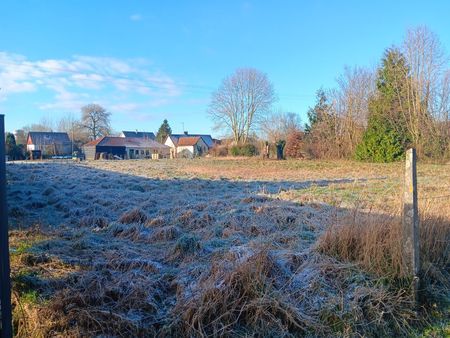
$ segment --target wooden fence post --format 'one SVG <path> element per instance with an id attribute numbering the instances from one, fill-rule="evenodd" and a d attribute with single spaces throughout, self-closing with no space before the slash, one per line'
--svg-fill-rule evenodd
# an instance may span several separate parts
<path id="1" fill-rule="evenodd" d="M 406 153 L 406 159 L 404 183 L 403 202 L 403 227 L 402 231 L 403 241 L 403 258 L 405 261 L 408 275 L 412 277 L 412 290 L 415 303 L 418 299 L 420 263 L 419 256 L 420 249 L 419 244 L 419 222 L 418 205 L 417 184 L 416 149 L 409 149 Z"/>
<path id="2" fill-rule="evenodd" d="M 12 337 L 12 326 L 11 303 L 11 293 L 10 270 L 9 254 L 8 231 L 8 213 L 6 197 L 6 185 L 5 142 L 4 115 L 0 115 L 0 289 L 1 311 L 1 337 Z"/>

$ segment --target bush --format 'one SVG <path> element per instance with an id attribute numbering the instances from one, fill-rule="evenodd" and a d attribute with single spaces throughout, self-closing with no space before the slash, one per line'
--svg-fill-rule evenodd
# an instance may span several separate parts
<path id="1" fill-rule="evenodd" d="M 228 150 L 227 146 L 219 145 L 215 145 L 210 151 L 210 155 L 214 156 L 215 157 L 224 157 L 228 156 Z"/>
<path id="2" fill-rule="evenodd" d="M 244 156 L 249 157 L 257 155 L 257 148 L 252 144 L 246 144 L 242 145 L 235 145 L 230 148 L 230 154 L 233 156 Z"/>
<path id="3" fill-rule="evenodd" d="M 304 137 L 303 132 L 299 131 L 294 131 L 290 133 L 289 133 L 287 137 L 285 149 L 285 155 L 289 158 L 302 158 L 304 157 L 303 152 L 304 144 L 303 139 Z"/>

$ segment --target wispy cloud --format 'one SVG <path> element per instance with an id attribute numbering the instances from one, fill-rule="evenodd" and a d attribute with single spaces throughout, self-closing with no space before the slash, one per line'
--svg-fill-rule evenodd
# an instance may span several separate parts
<path id="1" fill-rule="evenodd" d="M 152 69 L 151 62 L 145 59 L 121 59 L 108 57 L 82 56 L 76 55 L 68 59 L 59 59 L 29 60 L 25 56 L 3 52 L 0 52 L 0 83 L 3 99 L 23 93 L 46 91 L 52 94 L 49 102 L 41 102 L 37 105 L 39 109 L 51 111 L 60 110 L 68 111 L 77 110 L 83 105 L 97 100 L 104 102 L 110 110 L 117 109 L 130 114 L 134 112 L 138 113 L 153 107 L 159 107 L 169 103 L 171 99 L 181 95 L 181 88 L 173 78 L 157 69 Z M 144 102 L 139 104 L 134 102 Z"/>
<path id="2" fill-rule="evenodd" d="M 134 14 L 129 17 L 131 21 L 141 21 L 143 18 L 141 14 L 136 14 L 138 13 Z"/>

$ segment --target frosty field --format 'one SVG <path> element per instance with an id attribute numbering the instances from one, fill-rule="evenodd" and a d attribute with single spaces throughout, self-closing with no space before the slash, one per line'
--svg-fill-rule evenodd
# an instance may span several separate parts
<path id="1" fill-rule="evenodd" d="M 378 165 L 349 162 L 301 161 L 265 161 L 257 159 L 205 159 L 191 160 L 131 161 L 99 161 L 87 163 L 15 163 L 7 166 L 8 193 L 15 327 L 18 336 L 255 336 L 408 335 L 416 329 L 414 322 L 421 322 L 420 327 L 425 327 L 433 320 L 416 312 L 399 280 L 403 275 L 395 260 L 398 242 L 392 229 L 397 229 L 403 164 Z M 424 227 L 422 248 L 427 269 L 424 278 L 432 296 L 437 290 L 442 299 L 429 298 L 430 306 L 435 305 L 444 324 L 448 318 L 445 301 L 448 294 L 450 213 L 450 182 L 448 165 L 419 164 L 420 199 Z M 335 244 L 349 238 L 351 231 L 341 232 L 347 225 L 368 236 L 380 234 L 370 245 L 362 245 L 366 239 L 355 236 L 344 245 L 353 253 L 346 256 Z M 370 231 L 375 225 L 383 230 Z"/>

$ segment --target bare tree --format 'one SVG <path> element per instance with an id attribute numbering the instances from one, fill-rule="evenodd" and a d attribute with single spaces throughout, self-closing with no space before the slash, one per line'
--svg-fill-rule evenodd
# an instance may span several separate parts
<path id="1" fill-rule="evenodd" d="M 269 115 L 261 121 L 260 126 L 261 131 L 266 139 L 271 143 L 275 143 L 280 140 L 286 140 L 289 134 L 295 131 L 301 131 L 302 128 L 300 116 L 298 114 L 291 112 L 285 112 L 279 111 Z"/>
<path id="2" fill-rule="evenodd" d="M 267 75 L 255 69 L 250 68 L 246 69 L 239 69 L 232 75 L 224 79 L 220 87 L 212 96 L 212 101 L 209 109 L 209 113 L 216 125 L 216 129 L 226 129 L 230 131 L 236 144 L 245 144 L 248 140 L 249 134 L 254 128 L 269 111 L 275 99 L 274 89 L 267 76 Z"/>
<path id="3" fill-rule="evenodd" d="M 82 115 L 81 116 L 81 124 L 83 128 L 87 131 L 91 139 L 96 139 L 102 136 L 108 135 L 111 131 L 110 124 L 110 119 L 111 113 L 107 112 L 105 108 L 97 104 L 89 104 L 81 108 Z"/>
<path id="4" fill-rule="evenodd" d="M 23 129 L 25 134 L 29 134 L 27 133 L 31 131 L 38 132 L 50 132 L 54 130 L 54 123 L 52 119 L 48 116 L 45 116 L 40 119 L 38 123 L 34 123 L 30 125 L 25 126 L 21 129 Z"/>
<path id="5" fill-rule="evenodd" d="M 58 123 L 58 131 L 68 132 L 67 133 L 72 141 L 75 149 L 79 148 L 84 144 L 88 142 L 90 137 L 87 129 L 83 127 L 81 121 L 76 118 L 72 113 L 67 113 Z"/>
<path id="6" fill-rule="evenodd" d="M 366 126 L 369 113 L 369 101 L 374 93 L 374 76 L 373 71 L 365 68 L 357 67 L 346 67 L 342 75 L 337 78 L 337 85 L 334 89 L 326 90 L 320 89 L 317 93 L 317 103 L 308 113 L 309 123 L 306 128 L 305 145 L 311 156 L 322 158 L 349 158 L 353 155 L 357 145 L 361 140 Z"/>
<path id="7" fill-rule="evenodd" d="M 348 157 L 352 156 L 358 143 L 361 141 L 362 135 L 367 124 L 369 112 L 369 100 L 374 93 L 375 88 L 374 74 L 371 70 L 360 67 L 346 67 L 343 74 L 337 78 L 337 88 L 328 92 L 331 102 L 331 109 L 336 119 L 335 124 L 336 141 L 339 146 L 339 152 L 338 157 Z"/>
<path id="8" fill-rule="evenodd" d="M 441 80 L 447 60 L 442 46 L 437 35 L 430 31 L 427 27 L 422 26 L 408 31 L 403 46 L 403 52 L 407 61 L 408 67 L 408 72 L 401 81 L 405 81 L 407 88 L 407 97 L 401 100 L 402 108 L 411 138 L 412 143 L 418 148 L 419 153 L 424 153 L 425 143 L 430 143 L 430 137 L 434 139 L 436 129 L 435 120 L 439 112 L 439 101 L 443 99 L 441 85 L 446 83 Z"/>
<path id="9" fill-rule="evenodd" d="M 17 146 L 18 145 L 25 145 L 27 142 L 27 134 L 24 129 L 18 129 L 14 131 L 14 134 Z"/>

